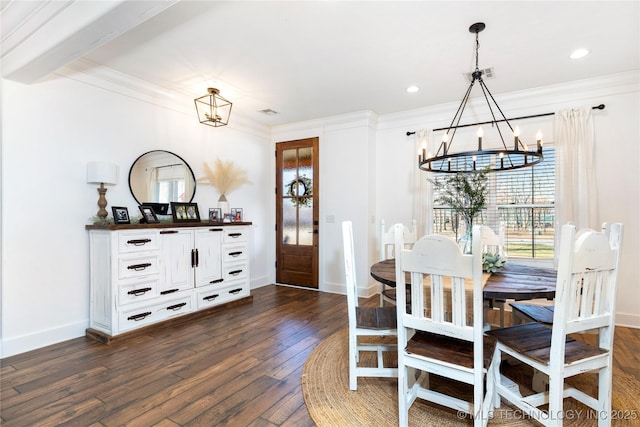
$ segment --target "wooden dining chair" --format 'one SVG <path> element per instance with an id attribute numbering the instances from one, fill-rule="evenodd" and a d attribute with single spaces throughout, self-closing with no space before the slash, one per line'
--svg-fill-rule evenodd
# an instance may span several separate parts
<path id="1" fill-rule="evenodd" d="M 387 231 L 385 228 L 385 220 L 380 220 L 379 243 L 379 261 L 395 258 L 395 225 L 391 226 Z M 415 218 L 412 222 L 411 228 L 401 224 L 403 228 L 404 244 L 404 248 L 410 248 L 417 240 L 417 224 Z M 390 303 L 395 305 L 396 301 L 396 289 L 382 284 L 380 296 L 380 304 L 384 305 L 385 302 Z"/>
<path id="2" fill-rule="evenodd" d="M 497 406 L 502 398 L 546 426 L 562 426 L 564 398 L 571 397 L 593 409 L 598 416 L 598 427 L 609 426 L 611 421 L 612 351 L 613 347 L 616 291 L 623 229 L 622 224 L 611 224 L 609 232 L 583 231 L 576 237 L 576 227 L 568 224 L 562 227 L 554 314 L 551 328 L 535 322 L 494 330 L 486 332 L 498 339 L 494 357 Z M 498 364 L 506 354 L 544 374 L 548 380 L 548 390 L 523 396 L 515 383 L 501 374 Z M 586 372 L 597 372 L 598 395 L 597 399 L 566 383 L 564 379 Z M 595 345 L 571 335 L 589 331 L 598 329 L 598 340 Z M 548 404 L 547 410 L 539 407 Z"/>
<path id="3" fill-rule="evenodd" d="M 357 377 L 397 377 L 397 368 L 385 366 L 383 353 L 397 350 L 396 339 L 397 334 L 396 319 L 396 311 L 394 306 L 380 307 L 363 307 L 359 305 L 356 275 L 353 236 L 353 227 L 351 221 L 344 221 L 342 225 L 345 274 L 348 311 L 349 335 L 349 384 L 350 390 L 357 390 Z M 376 367 L 367 367 L 359 366 L 360 351 L 376 351 Z M 391 341 L 389 337 L 395 337 Z"/>
<path id="4" fill-rule="evenodd" d="M 512 325 L 516 325 L 529 322 L 538 322 L 550 327 L 553 322 L 554 310 L 554 305 L 530 303 L 510 303 L 511 310 Z M 602 231 L 608 235 L 610 234 L 609 225 L 610 224 L 604 223 L 601 228 Z M 587 229 L 581 229 L 576 232 L 576 238 L 582 233 L 589 231 Z"/>
<path id="5" fill-rule="evenodd" d="M 474 426 L 486 426 L 494 401 L 491 360 L 494 340 L 483 335 L 483 286 L 482 271 L 481 230 L 479 226 L 473 228 L 472 255 L 463 254 L 458 244 L 452 238 L 436 235 L 430 235 L 420 238 L 411 249 L 403 249 L 403 234 L 401 226 L 396 226 L 396 284 L 401 289 L 406 286 L 405 274 L 410 273 L 410 307 L 406 306 L 404 292 L 397 293 L 398 331 L 398 382 L 399 426 L 407 426 L 409 409 L 417 398 L 462 411 L 474 418 Z M 429 382 L 430 373 L 473 385 L 473 397 L 470 402 L 449 394 L 444 390 L 431 389 Z M 472 292 L 471 304 L 464 293 Z M 429 289 L 430 297 L 426 303 L 425 289 Z M 471 282 L 471 290 L 466 290 L 467 286 Z"/>
<path id="6" fill-rule="evenodd" d="M 503 259 L 507 257 L 505 246 L 505 227 L 503 223 L 501 223 L 497 233 L 490 227 L 486 225 L 480 225 L 482 236 L 482 253 L 499 254 Z M 504 328 L 505 310 L 505 300 L 494 300 L 489 301 L 491 307 L 497 307 L 499 311 L 499 326 Z"/>

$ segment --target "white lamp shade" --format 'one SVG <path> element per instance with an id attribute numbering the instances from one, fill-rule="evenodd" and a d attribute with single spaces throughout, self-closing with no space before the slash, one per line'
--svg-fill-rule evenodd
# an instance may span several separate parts
<path id="1" fill-rule="evenodd" d="M 87 183 L 91 183 L 98 184 L 102 183 L 112 185 L 117 184 L 118 176 L 118 165 L 105 162 L 88 162 L 87 167 Z"/>

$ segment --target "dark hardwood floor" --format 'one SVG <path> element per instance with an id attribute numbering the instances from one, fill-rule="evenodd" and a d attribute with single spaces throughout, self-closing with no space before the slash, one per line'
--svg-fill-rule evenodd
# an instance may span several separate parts
<path id="1" fill-rule="evenodd" d="M 0 419 L 3 426 L 196 426 L 228 425 L 237 426 L 312 426 L 301 391 L 301 372 L 308 355 L 319 342 L 347 325 L 345 296 L 271 285 L 251 291 L 254 301 L 230 307 L 197 320 L 168 328 L 156 329 L 106 345 L 84 337 L 3 359 L 1 363 Z M 614 358 L 616 365 L 628 374 L 640 379 L 640 330 L 618 327 L 616 331 Z M 374 305 L 380 299 L 377 295 L 363 302 Z"/>

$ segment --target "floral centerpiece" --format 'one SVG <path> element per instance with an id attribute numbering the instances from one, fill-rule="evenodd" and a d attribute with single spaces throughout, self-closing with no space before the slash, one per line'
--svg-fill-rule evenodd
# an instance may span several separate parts
<path id="1" fill-rule="evenodd" d="M 246 183 L 251 183 L 248 179 L 246 170 L 239 168 L 231 161 L 225 162 L 216 158 L 212 167 L 205 163 L 204 164 L 205 177 L 198 178 L 197 182 L 206 185 L 212 185 L 218 191 L 219 195 L 218 203 L 221 208 L 223 214 L 229 212 L 229 207 L 226 195 Z"/>
<path id="2" fill-rule="evenodd" d="M 508 261 L 499 254 L 483 253 L 483 271 L 491 273 L 494 273 L 500 270 L 506 263 Z"/>
<path id="3" fill-rule="evenodd" d="M 464 245 L 464 253 L 471 253 L 471 234 L 474 220 L 477 216 L 486 206 L 486 197 L 488 193 L 487 178 L 488 170 L 484 170 L 464 173 L 460 172 L 453 174 L 442 180 L 430 180 L 438 191 L 435 201 L 440 204 L 450 206 L 456 214 L 461 215 L 465 223 L 465 234 L 460 238 L 459 242 Z"/>

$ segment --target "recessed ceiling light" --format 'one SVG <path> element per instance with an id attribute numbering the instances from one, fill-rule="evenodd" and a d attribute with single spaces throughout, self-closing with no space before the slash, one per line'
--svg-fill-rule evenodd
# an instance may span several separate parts
<path id="1" fill-rule="evenodd" d="M 570 54 L 570 58 L 573 59 L 578 59 L 584 57 L 589 54 L 589 50 L 581 48 L 575 50 Z"/>
<path id="2" fill-rule="evenodd" d="M 413 85 L 408 87 L 407 86 L 406 91 L 409 93 L 414 93 L 419 91 L 419 87 Z"/>

